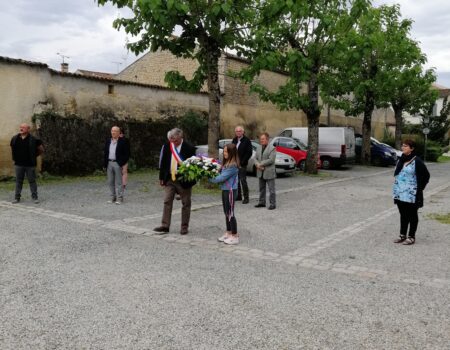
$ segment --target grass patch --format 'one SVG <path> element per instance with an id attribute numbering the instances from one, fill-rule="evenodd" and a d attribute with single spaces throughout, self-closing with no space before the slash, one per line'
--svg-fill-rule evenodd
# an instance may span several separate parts
<path id="1" fill-rule="evenodd" d="M 99 170 L 90 175 L 84 176 L 62 176 L 52 175 L 45 172 L 38 174 L 37 181 L 38 186 L 48 185 L 69 184 L 78 182 L 82 181 L 91 182 L 104 182 L 106 179 L 106 172 Z M 158 170 L 148 168 L 144 168 L 129 173 L 129 179 L 143 179 L 147 177 L 154 177 L 158 176 Z M 11 191 L 15 189 L 15 177 L 11 177 L 0 182 L 0 191 Z M 28 186 L 28 182 L 25 177 L 24 183 L 24 187 Z"/>
<path id="2" fill-rule="evenodd" d="M 438 157 L 437 162 L 441 163 L 450 162 L 450 157 L 448 156 L 447 156 L 442 155 Z"/>
<path id="3" fill-rule="evenodd" d="M 450 224 L 450 213 L 446 214 L 430 214 L 429 217 L 440 222 L 441 223 L 446 224 Z"/>
<path id="4" fill-rule="evenodd" d="M 317 174 L 312 174 L 306 173 L 302 171 L 296 171 L 292 174 L 289 176 L 305 176 L 317 178 L 323 179 L 333 177 L 331 173 L 327 172 L 324 172 L 319 170 Z"/>
<path id="5" fill-rule="evenodd" d="M 199 182 L 193 188 L 193 193 L 196 194 L 205 194 L 210 195 L 214 194 L 219 194 L 222 192 L 221 191 L 220 187 L 216 184 L 212 184 L 207 181 L 203 180 Z"/>

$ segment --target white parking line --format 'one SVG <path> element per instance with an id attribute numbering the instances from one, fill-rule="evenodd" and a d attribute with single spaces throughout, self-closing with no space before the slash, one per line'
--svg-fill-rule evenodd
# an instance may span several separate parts
<path id="1" fill-rule="evenodd" d="M 364 230 L 373 225 L 384 220 L 397 212 L 397 207 L 393 207 L 378 213 L 373 216 L 342 229 L 327 236 L 298 249 L 288 253 L 285 255 L 305 258 L 313 256 L 323 250 L 331 247 L 344 240 L 364 231 Z M 444 190 L 450 187 L 450 184 L 445 184 L 426 192 L 424 197 L 428 198 L 439 193 Z"/>

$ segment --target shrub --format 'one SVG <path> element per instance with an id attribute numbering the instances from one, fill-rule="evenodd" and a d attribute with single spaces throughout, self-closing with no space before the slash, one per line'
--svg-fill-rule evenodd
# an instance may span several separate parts
<path id="1" fill-rule="evenodd" d="M 195 136 L 195 140 L 204 141 L 207 137 L 207 126 L 200 127 L 202 118 L 193 113 L 181 118 L 171 115 L 157 119 L 137 120 L 130 118 L 119 120 L 112 111 L 98 109 L 93 111 L 92 116 L 88 119 L 84 119 L 75 115 L 63 116 L 50 111 L 34 115 L 33 120 L 40 123 L 39 136 L 44 143 L 45 151 L 43 159 L 43 170 L 52 174 L 65 175 L 83 175 L 90 174 L 103 167 L 103 152 L 105 140 L 110 136 L 111 126 L 117 125 L 123 128 L 126 136 L 130 141 L 131 157 L 128 168 L 133 171 L 141 167 L 156 167 L 158 164 L 161 146 L 167 139 L 167 131 L 176 126 L 182 126 L 181 119 L 184 126 L 189 124 L 193 125 L 186 134 Z"/>
<path id="2" fill-rule="evenodd" d="M 427 148 L 426 161 L 431 161 L 436 162 L 438 158 L 443 154 L 442 149 L 439 142 L 428 140 L 427 143 Z M 416 154 L 423 159 L 424 158 L 425 144 L 424 139 L 422 135 L 403 135 L 401 139 L 413 139 L 416 143 Z"/>
<path id="3" fill-rule="evenodd" d="M 183 130 L 185 138 L 195 145 L 203 144 L 207 144 L 207 132 L 205 133 L 208 127 L 208 123 L 207 116 L 190 111 L 180 117 L 177 123 L 179 128 Z"/>

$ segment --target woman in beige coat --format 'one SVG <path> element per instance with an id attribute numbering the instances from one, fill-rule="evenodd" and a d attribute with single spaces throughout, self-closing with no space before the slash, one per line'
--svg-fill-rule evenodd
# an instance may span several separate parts
<path id="1" fill-rule="evenodd" d="M 276 150 L 274 146 L 269 144 L 269 133 L 262 133 L 259 138 L 260 144 L 256 151 L 256 159 L 255 164 L 257 172 L 257 177 L 259 180 L 259 203 L 254 206 L 258 208 L 266 206 L 266 183 L 269 189 L 269 201 L 270 205 L 267 209 L 272 210 L 276 208 L 275 180 L 276 176 L 275 162 L 276 156 Z"/>

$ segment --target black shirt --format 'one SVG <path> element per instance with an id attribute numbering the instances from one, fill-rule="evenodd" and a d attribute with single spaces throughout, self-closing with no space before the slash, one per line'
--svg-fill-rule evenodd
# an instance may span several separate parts
<path id="1" fill-rule="evenodd" d="M 31 157 L 30 146 L 30 133 L 23 140 L 20 135 L 16 138 L 15 142 L 11 141 L 11 147 L 13 148 L 15 165 L 21 166 L 25 166 L 30 167 L 35 165 L 36 160 L 32 161 Z M 35 154 L 38 155 L 38 148 L 42 143 L 41 139 L 36 139 L 36 147 Z"/>

